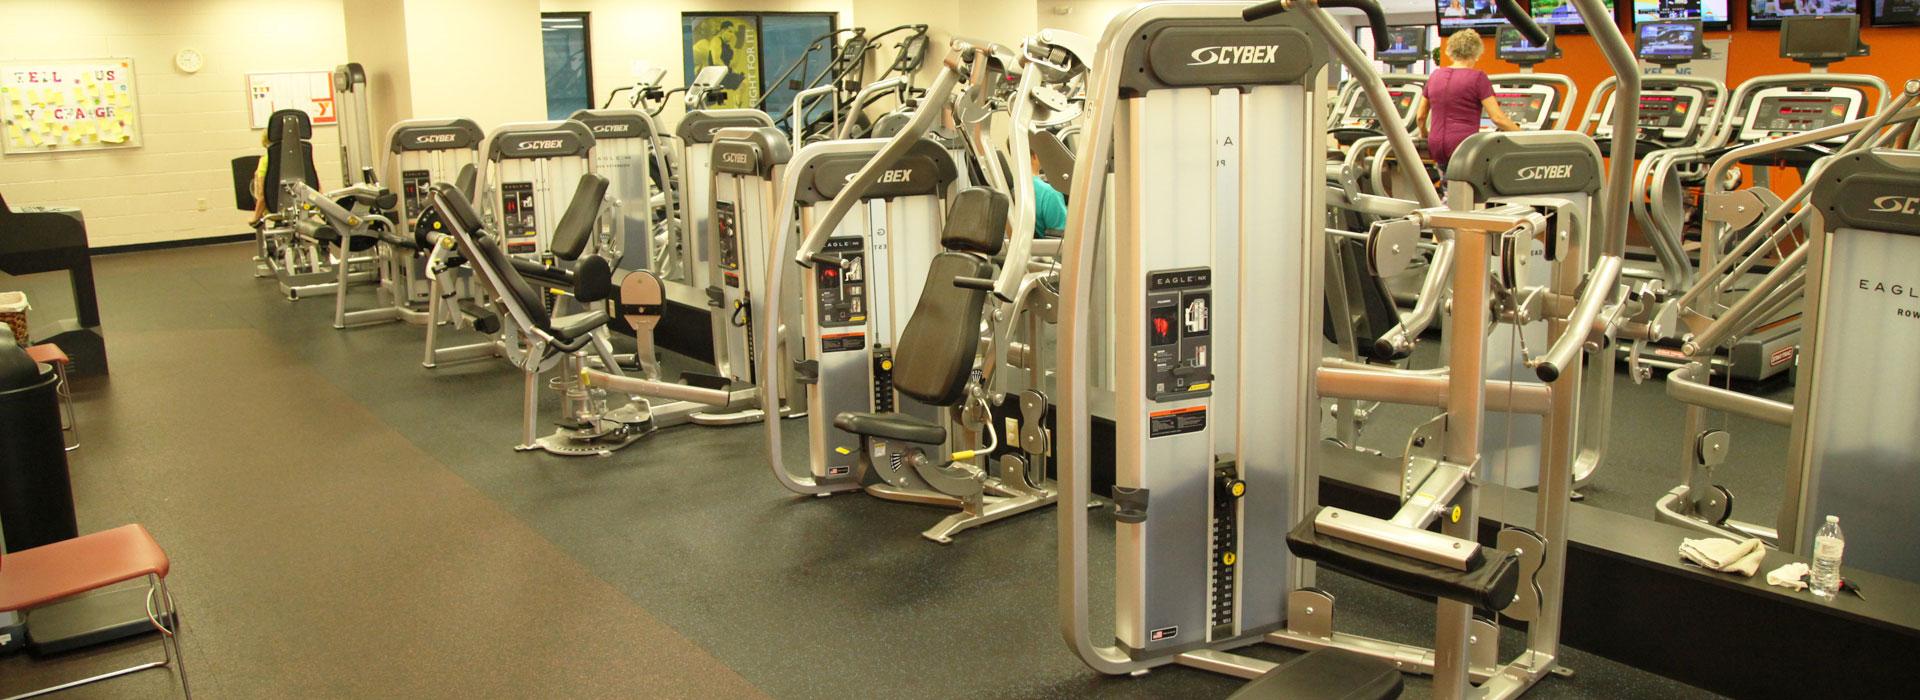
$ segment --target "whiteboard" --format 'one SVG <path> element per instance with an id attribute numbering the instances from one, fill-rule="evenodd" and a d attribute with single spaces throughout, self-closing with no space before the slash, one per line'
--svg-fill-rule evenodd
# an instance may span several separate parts
<path id="1" fill-rule="evenodd" d="M 265 129 L 273 112 L 284 109 L 298 109 L 307 112 L 315 126 L 336 124 L 337 120 L 332 81 L 334 74 L 330 71 L 251 73 L 247 75 L 251 129 Z"/>
<path id="2" fill-rule="evenodd" d="M 141 143 L 135 72 L 130 58 L 101 58 L 97 59 L 24 61 L 0 65 L 0 128 L 4 128 L 4 138 L 0 138 L 0 147 L 9 155 L 139 147 Z"/>

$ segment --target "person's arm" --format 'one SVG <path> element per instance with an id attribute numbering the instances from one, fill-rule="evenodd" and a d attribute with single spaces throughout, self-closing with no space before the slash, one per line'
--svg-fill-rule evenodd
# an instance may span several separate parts
<path id="1" fill-rule="evenodd" d="M 1429 130 L 1429 108 L 1430 104 L 1428 100 L 1422 99 L 1419 103 L 1416 110 L 1415 119 L 1417 126 L 1417 133 L 1420 138 L 1426 138 Z"/>
<path id="2" fill-rule="evenodd" d="M 1520 127 L 1512 121 L 1500 106 L 1496 97 L 1488 97 L 1482 100 L 1483 109 L 1500 131 L 1518 131 Z"/>

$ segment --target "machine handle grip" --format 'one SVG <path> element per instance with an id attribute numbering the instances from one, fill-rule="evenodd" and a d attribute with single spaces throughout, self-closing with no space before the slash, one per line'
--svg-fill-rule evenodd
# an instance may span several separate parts
<path id="1" fill-rule="evenodd" d="M 1269 0 L 1244 9 L 1242 13 L 1243 20 L 1250 22 L 1259 20 L 1279 14 L 1285 11 L 1285 5 L 1291 0 Z"/>
<path id="2" fill-rule="evenodd" d="M 1361 10 L 1366 17 L 1368 26 L 1373 37 L 1373 46 L 1378 50 L 1389 45 L 1387 34 L 1388 24 L 1378 0 L 1322 0 L 1317 4 L 1323 8 L 1348 8 Z"/>
<path id="3" fill-rule="evenodd" d="M 995 280 L 987 278 L 967 277 L 956 277 L 953 281 L 954 286 L 961 288 L 985 291 L 993 291 L 995 288 Z"/>
<path id="4" fill-rule="evenodd" d="M 1546 46 L 1549 40 L 1548 35 L 1535 23 L 1533 19 L 1517 0 L 1497 0 L 1497 5 L 1503 17 L 1516 28 L 1529 43 L 1536 46 Z"/>

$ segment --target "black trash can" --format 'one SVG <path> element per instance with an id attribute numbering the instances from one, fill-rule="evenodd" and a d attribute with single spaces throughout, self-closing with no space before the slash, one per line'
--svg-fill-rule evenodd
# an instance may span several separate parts
<path id="1" fill-rule="evenodd" d="M 43 369 L 29 358 L 23 349 L 11 342 L 0 342 L 0 530 L 4 530 L 5 552 L 15 552 L 79 536 L 61 429 L 57 393 L 58 375 L 50 368 Z"/>

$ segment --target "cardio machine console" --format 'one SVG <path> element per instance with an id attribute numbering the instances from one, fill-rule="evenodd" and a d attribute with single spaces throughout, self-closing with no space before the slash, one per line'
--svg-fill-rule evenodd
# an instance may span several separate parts
<path id="1" fill-rule="evenodd" d="M 1705 110 L 1702 105 L 1705 97 L 1700 90 L 1692 88 L 1645 90 L 1640 97 L 1639 126 L 1642 132 L 1657 131 L 1659 138 L 1668 141 L 1676 141 L 1686 138 L 1700 121 Z M 1613 104 L 1610 100 L 1595 131 L 1595 136 L 1606 137 L 1611 136 Z"/>
<path id="2" fill-rule="evenodd" d="M 1342 111 L 1347 115 L 1341 122 L 1343 127 L 1364 128 L 1376 128 L 1380 120 L 1363 91 L 1356 90 L 1349 97 L 1348 108 Z M 1411 86 L 1387 87 L 1388 94 L 1404 121 L 1410 121 L 1412 117 L 1411 111 L 1415 100 L 1419 94 L 1419 88 Z"/>
<path id="3" fill-rule="evenodd" d="M 1859 118 L 1861 114 L 1863 100 L 1859 92 L 1849 91 L 1804 92 L 1778 88 L 1770 88 L 1760 92 L 1751 102 L 1742 124 L 1740 135 L 1742 141 L 1755 142 L 1788 136 L 1831 126 Z M 1842 139 L 1829 139 L 1829 144 Z"/>
<path id="4" fill-rule="evenodd" d="M 1550 87 L 1542 85 L 1496 85 L 1494 87 L 1494 98 L 1508 117 L 1524 130 L 1543 130 L 1553 114 L 1557 93 Z M 1483 118 L 1482 129 L 1492 129 L 1493 125 L 1490 120 Z"/>

